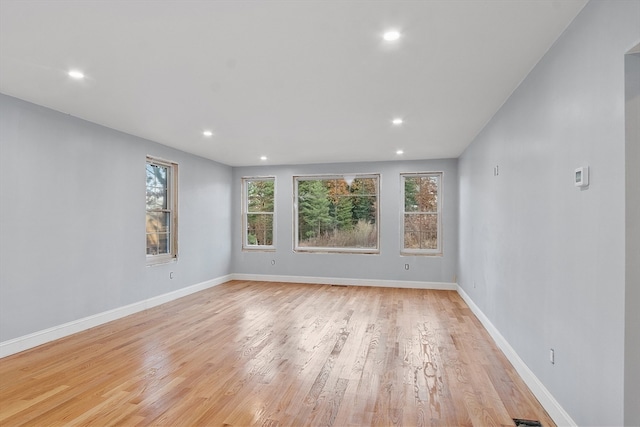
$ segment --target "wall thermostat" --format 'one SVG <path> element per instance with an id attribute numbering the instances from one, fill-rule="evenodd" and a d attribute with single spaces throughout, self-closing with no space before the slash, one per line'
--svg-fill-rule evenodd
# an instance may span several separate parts
<path id="1" fill-rule="evenodd" d="M 587 187 L 589 184 L 589 168 L 587 165 L 586 167 L 582 167 L 575 169 L 575 175 L 574 182 L 575 186 L 580 187 Z"/>

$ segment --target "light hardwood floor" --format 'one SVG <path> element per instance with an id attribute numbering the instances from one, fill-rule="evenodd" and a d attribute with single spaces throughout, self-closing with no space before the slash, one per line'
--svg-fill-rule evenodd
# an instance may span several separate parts
<path id="1" fill-rule="evenodd" d="M 555 425 L 457 293 L 447 291 L 232 281 L 169 303 L 0 360 L 0 426 L 113 425 L 212 426 L 332 426 L 397 425 L 412 426 L 514 426 L 512 418 L 540 420 L 545 427 Z"/>

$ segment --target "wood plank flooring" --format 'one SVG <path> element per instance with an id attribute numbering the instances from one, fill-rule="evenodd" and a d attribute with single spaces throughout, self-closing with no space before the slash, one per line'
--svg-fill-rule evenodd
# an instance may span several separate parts
<path id="1" fill-rule="evenodd" d="M 540 420 L 545 427 L 555 425 L 456 292 L 447 291 L 232 281 L 169 303 L 0 360 L 0 426 L 118 425 L 127 426 L 430 426 L 514 426 L 512 418 Z"/>

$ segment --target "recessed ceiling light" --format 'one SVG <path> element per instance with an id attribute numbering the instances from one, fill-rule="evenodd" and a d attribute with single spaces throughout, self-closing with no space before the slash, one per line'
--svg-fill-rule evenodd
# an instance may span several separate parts
<path id="1" fill-rule="evenodd" d="M 396 153 L 397 155 L 401 155 L 405 152 L 402 150 L 397 150 Z"/>
<path id="2" fill-rule="evenodd" d="M 260 160 L 264 161 L 267 160 L 267 157 L 265 156 L 262 156 L 261 155 Z"/>
<path id="3" fill-rule="evenodd" d="M 68 73 L 69 76 L 75 79 L 82 79 L 85 77 L 83 73 L 81 71 L 75 70 L 70 70 Z"/>
<path id="4" fill-rule="evenodd" d="M 207 137 L 211 137 L 213 134 L 213 132 L 209 130 L 205 130 L 204 132 L 203 130 L 203 135 Z"/>
<path id="5" fill-rule="evenodd" d="M 392 120 L 392 124 L 395 125 L 399 125 L 403 124 L 403 119 L 401 118 L 395 118 Z"/>
<path id="6" fill-rule="evenodd" d="M 386 41 L 397 41 L 401 36 L 400 32 L 396 30 L 388 30 L 390 31 L 386 31 L 383 35 L 383 39 Z"/>

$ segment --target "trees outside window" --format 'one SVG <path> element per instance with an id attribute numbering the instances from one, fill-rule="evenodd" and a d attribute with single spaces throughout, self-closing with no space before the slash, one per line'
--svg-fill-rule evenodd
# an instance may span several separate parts
<path id="1" fill-rule="evenodd" d="M 378 209 L 379 175 L 368 175 L 294 177 L 295 191 L 295 247 L 297 251 L 378 253 L 379 249 L 378 239 Z"/>
<path id="2" fill-rule="evenodd" d="M 275 223 L 275 178 L 271 177 L 261 177 L 259 178 L 243 178 L 243 222 L 244 226 L 243 239 L 243 249 L 275 249 L 274 239 Z"/>
<path id="3" fill-rule="evenodd" d="M 177 258 L 177 164 L 147 156 L 146 165 L 146 248 L 147 264 L 154 264 L 168 261 Z"/>
<path id="4" fill-rule="evenodd" d="M 402 253 L 409 254 L 416 254 L 437 255 L 442 253 L 441 194 L 442 172 L 435 173 L 401 174 L 403 193 L 403 240 Z"/>

